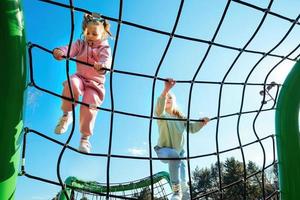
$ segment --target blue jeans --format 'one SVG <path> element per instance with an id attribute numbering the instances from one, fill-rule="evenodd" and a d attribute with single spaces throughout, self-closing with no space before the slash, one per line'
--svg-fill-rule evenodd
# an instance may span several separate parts
<path id="1" fill-rule="evenodd" d="M 164 163 L 168 163 L 170 179 L 171 180 L 171 184 L 178 184 L 181 182 L 186 182 L 186 169 L 185 160 L 160 160 Z M 155 146 L 154 149 L 156 151 L 158 158 L 179 158 L 184 157 L 184 150 L 182 150 L 178 155 L 178 153 L 175 149 L 166 147 L 162 147 Z M 180 175 L 180 180 L 179 177 L 179 173 Z"/>

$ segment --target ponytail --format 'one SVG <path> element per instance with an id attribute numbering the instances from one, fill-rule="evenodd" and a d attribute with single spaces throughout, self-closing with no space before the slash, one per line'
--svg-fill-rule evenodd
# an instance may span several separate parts
<path id="1" fill-rule="evenodd" d="M 110 30 L 110 25 L 109 21 L 105 19 L 103 22 L 104 29 L 106 33 L 110 36 L 112 36 L 112 34 Z"/>
<path id="2" fill-rule="evenodd" d="M 184 119 L 185 118 L 183 114 L 177 109 L 173 109 L 173 115 L 181 119 Z"/>

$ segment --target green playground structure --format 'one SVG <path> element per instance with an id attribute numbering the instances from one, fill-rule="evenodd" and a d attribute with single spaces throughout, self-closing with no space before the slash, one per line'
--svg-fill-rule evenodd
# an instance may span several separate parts
<path id="1" fill-rule="evenodd" d="M 15 199 L 16 184 L 20 159 L 20 147 L 22 142 L 23 116 L 23 107 L 24 93 L 26 85 L 26 47 L 25 32 L 21 2 L 20 0 L 2 0 L 0 3 L 0 19 L 1 23 L 0 40 L 1 47 L 0 51 L 1 61 L 0 78 L 3 96 L 0 100 L 1 125 L 0 138 L 0 152 L 2 161 L 0 167 L 0 200 L 7 200 Z M 300 145 L 299 122 L 299 116 L 300 94 L 299 90 L 300 82 L 300 61 L 298 61 L 293 68 L 286 79 L 282 87 L 278 98 L 275 123 L 276 123 L 276 135 L 279 169 L 280 194 L 281 200 L 296 200 L 300 199 L 300 192 L 299 188 L 300 184 Z M 66 193 L 71 195 L 72 190 L 81 190 L 85 192 L 98 193 L 106 193 L 107 188 L 95 182 L 84 182 L 70 176 L 66 181 Z M 110 192 L 115 192 L 131 190 L 137 187 L 146 187 L 152 184 L 149 177 L 138 182 L 119 185 L 119 186 L 110 185 Z M 163 179 L 169 181 L 167 173 L 161 172 L 153 176 L 153 184 Z M 66 199 L 64 192 L 60 192 L 59 195 L 60 200 Z"/>
<path id="2" fill-rule="evenodd" d="M 290 72 L 284 83 L 279 96 L 277 104 L 276 115 L 276 131 L 277 147 L 279 167 L 280 193 L 282 200 L 293 200 L 300 199 L 300 193 L 299 189 L 300 183 L 300 145 L 299 122 L 299 116 L 300 94 L 299 90 L 300 80 L 300 61 L 298 61 Z"/>
<path id="3" fill-rule="evenodd" d="M 118 196 L 127 197 L 125 196 L 132 197 L 142 194 L 144 190 L 150 192 L 151 180 L 151 176 L 138 180 L 132 181 L 132 182 L 113 184 L 110 185 L 109 190 L 103 182 L 103 184 L 93 181 L 84 181 L 80 180 L 75 177 L 68 177 L 65 182 L 66 188 L 66 192 L 71 199 L 75 196 L 75 192 L 79 193 L 83 193 L 83 198 L 85 194 L 105 196 L 107 192 L 112 196 L 117 198 Z M 167 172 L 162 171 L 157 173 L 152 176 L 153 184 L 153 189 L 155 197 L 159 196 L 159 199 L 167 199 L 167 192 L 163 189 L 164 185 L 168 185 L 166 188 L 171 186 L 169 175 Z M 64 191 L 61 191 L 57 196 L 57 200 L 67 200 L 67 198 Z"/>
<path id="4" fill-rule="evenodd" d="M 1 29 L 0 34 L 1 42 L 0 57 L 1 62 L 0 73 L 1 90 L 3 95 L 0 101 L 1 106 L 0 111 L 1 115 L 0 148 L 1 161 L 0 170 L 0 199 L 3 200 L 14 199 L 20 156 L 20 147 L 22 140 L 21 134 L 23 126 L 22 118 L 23 106 L 23 98 L 26 82 L 26 48 L 25 33 L 21 6 L 21 2 L 17 0 L 4 0 L 0 2 L 0 19 Z"/>

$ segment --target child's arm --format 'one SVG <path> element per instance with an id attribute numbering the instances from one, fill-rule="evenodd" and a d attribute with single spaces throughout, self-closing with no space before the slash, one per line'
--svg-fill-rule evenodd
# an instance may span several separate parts
<path id="1" fill-rule="evenodd" d="M 162 96 L 158 97 L 156 104 L 155 111 L 155 115 L 159 117 L 160 117 L 163 112 L 165 109 L 165 101 L 166 97 L 165 96 Z"/>
<path id="2" fill-rule="evenodd" d="M 211 120 L 207 117 L 203 117 L 205 118 L 202 118 L 200 122 L 189 123 L 189 129 L 190 133 L 195 133 L 197 132 L 209 122 Z"/>
<path id="3" fill-rule="evenodd" d="M 165 102 L 167 93 L 169 92 L 171 88 L 175 85 L 175 81 L 173 79 L 169 78 L 168 77 L 166 83 L 165 81 L 165 86 L 161 94 L 156 103 L 155 112 L 156 116 L 160 116 L 163 112 L 165 109 Z"/>
<path id="4" fill-rule="evenodd" d="M 68 48 L 68 44 L 67 46 L 59 47 L 60 48 L 55 48 L 53 51 L 53 56 L 58 60 L 62 60 L 63 58 L 63 56 L 67 56 Z M 70 56 L 71 58 L 76 56 L 79 52 L 80 46 L 80 40 L 77 40 L 76 42 L 71 45 Z"/>
<path id="5" fill-rule="evenodd" d="M 107 47 L 103 48 L 100 53 L 100 58 L 99 62 L 95 62 L 94 64 L 94 68 L 99 72 L 105 74 L 106 71 L 102 69 L 110 69 L 111 67 L 112 62 L 111 49 L 108 45 Z"/>

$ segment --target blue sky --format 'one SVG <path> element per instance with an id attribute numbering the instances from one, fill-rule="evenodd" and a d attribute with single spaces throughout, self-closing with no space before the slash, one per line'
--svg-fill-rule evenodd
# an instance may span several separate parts
<path id="1" fill-rule="evenodd" d="M 122 24 L 114 64 L 114 69 L 150 75 L 154 75 L 169 37 Z M 23 3 L 27 41 L 41 45 L 49 49 L 68 44 L 70 31 L 70 10 L 41 2 L 24 0 Z M 113 85 L 110 85 L 110 77 L 108 73 L 106 84 L 106 97 L 102 107 L 111 109 L 110 86 L 113 90 L 115 110 L 150 116 L 151 108 L 152 79 L 114 73 L 112 77 Z M 189 0 L 184 3 L 176 34 L 210 41 L 217 27 L 227 1 L 214 0 L 210 1 Z M 174 37 L 157 76 L 164 78 L 172 77 L 176 80 L 191 80 L 195 73 L 208 47 L 206 43 L 194 42 Z M 172 30 L 180 2 L 173 0 L 158 1 L 142 0 L 125 0 L 123 4 L 123 20 L 168 32 Z M 112 142 L 112 154 L 144 156 L 148 156 L 149 120 L 114 113 L 114 122 Z M 70 131 L 60 137 L 52 132 L 61 113 L 60 108 L 61 100 L 34 88 L 28 88 L 24 118 L 25 126 L 29 127 L 62 142 L 66 141 Z M 254 32 L 264 13 L 231 1 L 230 7 L 215 41 L 217 43 L 242 48 Z M 26 171 L 30 174 L 57 181 L 56 166 L 61 147 L 34 134 L 29 134 L 26 152 Z M 64 155 L 61 165 L 61 175 L 63 179 L 69 176 L 74 176 L 85 180 L 106 181 L 106 158 L 83 155 L 67 150 Z M 60 94 L 62 90 L 62 82 L 66 79 L 65 62 L 55 60 L 52 55 L 35 48 L 33 51 L 34 79 L 38 86 Z M 238 54 L 238 51 L 213 46 L 196 79 L 200 81 L 216 81 L 220 82 Z M 206 116 L 213 118 L 217 116 L 218 97 L 220 88 L 220 84 L 195 84 L 193 88 L 190 115 L 194 119 Z M 267 52 L 282 38 L 291 25 L 290 22 L 268 15 L 260 31 L 246 49 Z M 149 176 L 149 161 L 119 159 L 111 158 L 110 182 L 125 182 Z M 61 188 L 24 177 L 19 177 L 16 194 L 16 200 L 34 200 L 51 199 Z M 200 155 L 216 151 L 216 120 L 213 120 L 197 134 L 189 135 L 190 156 Z M 97 118 L 95 132 L 91 139 L 94 153 L 107 153 L 110 127 L 110 112 L 100 111 Z M 230 82 L 244 82 L 253 65 L 258 62 L 262 55 L 243 52 L 225 81 Z M 238 145 L 236 130 L 237 116 L 221 118 L 219 125 L 219 145 L 221 151 Z M 242 87 L 235 85 L 224 85 L 222 95 L 220 116 L 239 112 L 241 100 Z M 117 18 L 119 13 L 119 1 L 115 0 L 91 1 L 75 0 L 74 5 L 91 11 L 98 12 L 106 16 Z M 276 0 L 271 7 L 272 11 L 293 19 L 298 17 L 300 2 L 296 0 Z M 254 70 L 247 82 L 262 83 L 267 73 L 281 59 L 274 57 L 266 57 Z M 274 111 L 261 113 L 255 125 L 259 137 L 274 134 Z M 243 111 L 255 110 L 259 109 L 262 98 L 259 93 L 263 86 L 247 86 L 245 94 Z M 243 145 L 256 139 L 253 133 L 252 124 L 255 114 L 249 114 L 241 117 L 239 129 Z M 300 28 L 297 24 L 288 37 L 273 53 L 286 56 L 300 41 Z M 187 114 L 190 84 L 178 83 L 173 91 L 176 95 L 178 103 L 183 112 Z M 295 62 L 285 61 L 272 72 L 267 82 L 275 81 L 281 84 Z M 255 144 L 244 149 L 247 160 L 251 160 L 261 165 L 263 158 L 259 145 Z M 216 161 L 216 156 L 191 160 L 191 168 L 208 166 Z M 75 12 L 75 29 L 74 40 L 80 37 L 82 12 Z M 168 167 L 159 161 L 153 161 L 153 172 L 166 171 Z M 75 132 L 70 144 L 77 149 L 79 139 L 78 120 L 76 122 Z M 158 133 L 155 119 L 152 125 L 152 147 L 156 144 Z M 221 161 L 232 155 L 241 161 L 240 151 L 232 151 L 221 156 Z M 250 0 L 246 2 L 265 8 L 269 2 L 260 0 Z M 155 89 L 155 99 L 159 96 L 164 82 L 157 81 Z M 272 161 L 272 147 L 266 150 L 268 164 Z M 111 21 L 112 33 L 116 36 L 117 24 Z M 71 63 L 70 73 L 75 73 L 75 63 Z M 271 139 L 263 142 L 266 147 L 271 146 Z M 109 43 L 113 49 L 116 41 L 110 38 Z M 67 0 L 61 0 L 57 2 L 69 4 Z M 291 57 L 299 55 L 298 49 Z M 273 105 L 269 103 L 263 108 L 269 108 Z M 80 117 L 76 108 L 76 118 Z"/>

